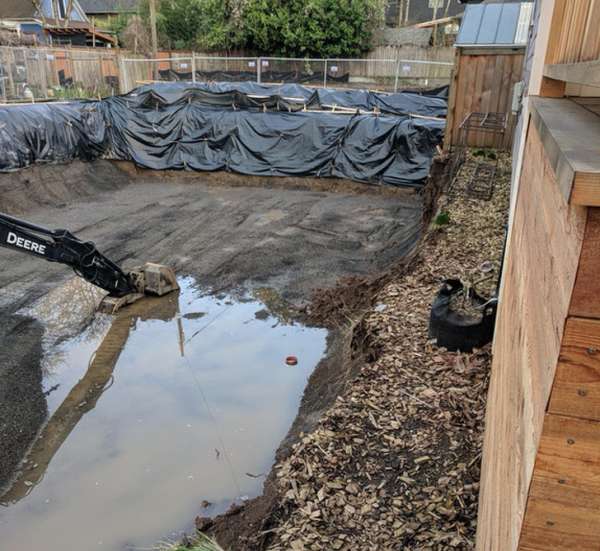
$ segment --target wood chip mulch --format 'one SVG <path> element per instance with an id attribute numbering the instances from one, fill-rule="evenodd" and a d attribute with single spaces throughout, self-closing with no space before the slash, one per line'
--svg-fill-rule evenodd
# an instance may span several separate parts
<path id="1" fill-rule="evenodd" d="M 270 551 L 297 550 L 415 550 L 474 549 L 484 416 L 491 358 L 490 346 L 471 354 L 451 353 L 434 346 L 428 338 L 429 309 L 443 279 L 453 277 L 472 282 L 481 277 L 479 267 L 491 261 L 497 275 L 503 248 L 509 201 L 510 157 L 501 155 L 499 163 L 505 172 L 498 176 L 492 199 L 487 201 L 468 196 L 466 190 L 470 169 L 467 163 L 449 192 L 440 199 L 440 211 L 449 214 L 449 224 L 438 226 L 432 224 L 409 271 L 386 284 L 377 294 L 376 304 L 368 313 L 364 321 L 370 339 L 380 353 L 373 363 L 365 364 L 357 378 L 310 433 L 303 436 L 286 460 L 276 466 L 278 490 L 284 497 L 280 516 L 271 533 Z"/>

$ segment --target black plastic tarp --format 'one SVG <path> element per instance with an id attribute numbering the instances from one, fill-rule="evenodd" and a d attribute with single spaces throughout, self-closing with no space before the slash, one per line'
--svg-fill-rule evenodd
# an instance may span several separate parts
<path id="1" fill-rule="evenodd" d="M 14 170 L 35 163 L 104 157 L 133 161 L 139 166 L 153 169 L 224 170 L 253 175 L 338 177 L 376 184 L 418 187 L 426 180 L 436 147 L 442 140 L 445 122 L 440 116 L 444 99 L 434 95 L 411 93 L 388 95 L 349 90 L 315 90 L 295 84 L 282 85 L 274 95 L 273 88 L 251 83 L 223 83 L 197 84 L 170 83 L 141 87 L 126 95 L 107 98 L 100 101 L 20 106 L 0 108 L 0 171 Z M 334 113 L 327 111 L 333 105 L 365 110 L 383 102 L 390 109 L 397 109 L 398 114 Z M 418 110 L 426 117 L 405 114 Z"/>
<path id="2" fill-rule="evenodd" d="M 197 83 L 167 82 L 143 86 L 124 96 L 138 103 L 135 97 L 140 97 L 147 103 L 166 105 L 189 99 L 208 105 L 234 106 L 244 108 L 261 107 L 264 103 L 269 109 L 296 110 L 305 108 L 330 110 L 334 108 L 358 109 L 369 111 L 377 109 L 383 113 L 397 115 L 413 114 L 422 116 L 445 117 L 447 110 L 447 87 L 439 88 L 430 92 L 404 91 L 391 94 L 366 90 L 335 88 L 312 88 L 294 83 L 278 85 L 265 85 L 254 82 L 239 82 Z"/>
<path id="3" fill-rule="evenodd" d="M 92 160 L 102 155 L 106 149 L 105 138 L 106 125 L 102 113 L 93 102 L 73 102 L 61 104 L 41 104 L 5 107 L 0 109 L 0 171 L 9 171 L 25 167 L 37 162 L 67 162 L 77 159 Z"/>
<path id="4" fill-rule="evenodd" d="M 281 82 L 279 81 L 298 83 L 323 83 L 325 76 L 324 72 L 286 71 L 261 70 L 261 77 L 263 82 Z M 196 80 L 201 81 L 235 82 L 256 81 L 257 77 L 256 71 L 204 71 L 196 70 Z M 192 81 L 192 72 L 182 72 L 171 69 L 159 70 L 160 79 L 170 81 Z M 327 73 L 327 81 L 330 83 L 347 83 L 349 80 L 349 73 L 334 75 Z"/>

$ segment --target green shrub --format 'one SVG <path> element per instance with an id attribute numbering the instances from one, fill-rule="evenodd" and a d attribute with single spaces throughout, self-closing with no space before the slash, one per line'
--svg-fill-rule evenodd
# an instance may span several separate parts
<path id="1" fill-rule="evenodd" d="M 163 46 L 180 49 L 219 50 L 246 49 L 261 55 L 280 55 L 296 57 L 334 57 L 357 56 L 370 49 L 374 30 L 382 24 L 384 11 L 384 0 L 161 0 L 157 16 L 157 23 Z M 147 0 L 143 0 L 141 14 L 147 19 L 148 15 Z"/>

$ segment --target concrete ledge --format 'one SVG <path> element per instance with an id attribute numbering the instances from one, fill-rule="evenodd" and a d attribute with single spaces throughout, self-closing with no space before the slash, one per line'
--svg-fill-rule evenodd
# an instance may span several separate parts
<path id="1" fill-rule="evenodd" d="M 531 112 L 532 122 L 537 128 L 549 161 L 555 173 L 559 187 L 566 200 L 574 204 L 589 206 L 600 206 L 600 117 L 584 107 L 568 99 L 535 98 L 531 98 Z"/>
<path id="2" fill-rule="evenodd" d="M 600 60 L 583 62 L 558 64 L 549 64 L 545 65 L 543 75 L 549 78 L 565 82 L 600 87 Z"/>

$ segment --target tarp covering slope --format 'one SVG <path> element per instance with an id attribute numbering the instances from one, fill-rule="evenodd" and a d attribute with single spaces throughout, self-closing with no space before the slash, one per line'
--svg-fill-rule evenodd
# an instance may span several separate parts
<path id="1" fill-rule="evenodd" d="M 142 87 L 126 95 L 107 98 L 101 101 L 0 108 L 0 171 L 14 170 L 35 163 L 104 157 L 133 161 L 139 166 L 153 169 L 224 170 L 253 175 L 340 177 L 368 183 L 420 187 L 427 176 L 436 145 L 442 140 L 445 121 L 438 116 L 445 113 L 445 99 L 436 95 L 409 93 L 388 95 L 349 90 L 316 90 L 293 84 L 281 86 L 273 94 L 273 88 L 250 83 L 189 84 L 170 83 Z M 351 113 L 338 114 L 326 111 L 333 105 L 358 110 Z M 387 114 L 374 115 L 362 113 L 376 107 Z M 428 118 L 414 117 L 406 113 L 423 114 Z"/>

